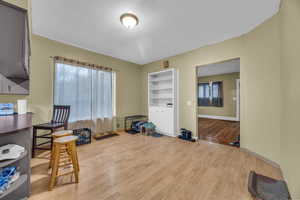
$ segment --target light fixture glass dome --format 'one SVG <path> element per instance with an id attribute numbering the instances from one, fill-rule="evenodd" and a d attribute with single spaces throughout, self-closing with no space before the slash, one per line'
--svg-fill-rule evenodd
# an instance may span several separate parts
<path id="1" fill-rule="evenodd" d="M 120 20 L 121 22 L 126 28 L 131 29 L 138 25 L 139 21 L 137 17 L 133 14 L 129 13 L 124 13 L 126 14 L 121 15 Z"/>

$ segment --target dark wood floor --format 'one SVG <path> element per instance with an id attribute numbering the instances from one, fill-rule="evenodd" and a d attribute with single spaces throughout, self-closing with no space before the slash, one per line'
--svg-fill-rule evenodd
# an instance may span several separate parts
<path id="1" fill-rule="evenodd" d="M 218 120 L 214 119 L 198 118 L 198 135 L 199 139 L 205 140 L 216 143 L 228 145 L 229 143 L 237 141 L 236 140 L 236 139 L 240 133 L 240 123 L 238 122 L 232 121 Z"/>

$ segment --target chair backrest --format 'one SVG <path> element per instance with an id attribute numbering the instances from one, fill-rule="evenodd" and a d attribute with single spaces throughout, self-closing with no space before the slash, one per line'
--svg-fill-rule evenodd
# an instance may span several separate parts
<path id="1" fill-rule="evenodd" d="M 69 118 L 70 114 L 70 106 L 68 105 L 54 105 L 53 109 L 53 113 L 51 122 L 54 123 L 68 123 Z"/>

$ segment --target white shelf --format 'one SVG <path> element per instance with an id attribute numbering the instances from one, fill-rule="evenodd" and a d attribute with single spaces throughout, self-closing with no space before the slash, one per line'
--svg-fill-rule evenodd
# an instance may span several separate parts
<path id="1" fill-rule="evenodd" d="M 26 150 L 16 159 L 1 161 L 0 162 L 0 168 L 2 168 L 12 164 L 22 159 L 26 156 L 27 156 L 27 150 Z"/>
<path id="2" fill-rule="evenodd" d="M 165 98 L 169 99 L 173 99 L 173 97 L 172 93 L 152 93 L 150 98 L 153 99 L 167 99 Z"/>
<path id="3" fill-rule="evenodd" d="M 165 104 L 150 104 L 150 107 L 160 107 L 167 108 L 171 108 L 174 106 L 169 106 Z"/>
<path id="4" fill-rule="evenodd" d="M 151 82 L 172 82 L 172 78 L 162 78 L 158 79 L 153 79 L 149 81 Z"/>
<path id="5" fill-rule="evenodd" d="M 149 82 L 153 83 L 162 82 L 172 82 L 173 80 L 173 75 L 171 71 L 165 71 L 165 72 L 153 74 L 149 76 Z"/>
<path id="6" fill-rule="evenodd" d="M 150 88 L 151 91 L 156 91 L 169 90 L 173 90 L 172 87 L 166 87 L 164 88 Z"/>
<path id="7" fill-rule="evenodd" d="M 171 100 L 174 98 L 166 97 L 153 97 L 150 99 L 157 100 Z"/>

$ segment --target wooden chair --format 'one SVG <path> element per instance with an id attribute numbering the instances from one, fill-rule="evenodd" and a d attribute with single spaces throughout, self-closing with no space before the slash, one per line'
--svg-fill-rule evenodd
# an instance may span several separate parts
<path id="1" fill-rule="evenodd" d="M 64 128 L 64 130 L 68 130 L 68 122 L 70 114 L 70 106 L 68 105 L 54 105 L 53 109 L 53 113 L 51 122 L 42 124 L 36 125 L 33 126 L 33 131 L 32 152 L 32 157 L 36 156 L 35 155 L 35 150 L 39 149 L 40 150 L 51 150 L 52 148 L 52 141 L 53 141 L 52 137 L 52 133 L 56 131 L 56 130 L 60 128 Z M 41 135 L 37 135 L 37 131 L 38 129 L 43 130 L 50 130 L 50 133 L 48 133 Z M 48 140 L 47 141 L 37 144 L 37 138 L 40 138 Z M 50 148 L 43 147 L 39 147 L 43 145 L 50 143 Z"/>
<path id="2" fill-rule="evenodd" d="M 52 168 L 51 172 L 51 176 L 49 184 L 49 190 L 52 190 L 55 184 L 58 177 L 68 175 L 73 175 L 74 173 L 75 178 L 75 182 L 78 183 L 79 181 L 79 165 L 76 147 L 76 140 L 79 138 L 76 136 L 64 136 L 66 137 L 61 137 L 54 140 L 53 144 L 52 159 L 53 159 L 51 168 Z M 71 171 L 67 172 L 64 171 L 65 168 L 69 169 L 70 166 L 72 166 Z M 60 172 L 63 171 L 65 172 Z"/>

